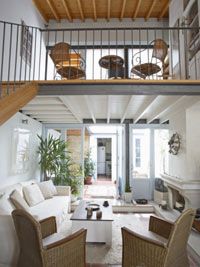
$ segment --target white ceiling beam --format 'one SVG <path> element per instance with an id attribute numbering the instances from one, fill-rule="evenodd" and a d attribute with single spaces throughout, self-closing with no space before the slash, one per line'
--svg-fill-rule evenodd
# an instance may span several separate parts
<path id="1" fill-rule="evenodd" d="M 107 98 L 107 124 L 111 123 L 110 122 L 110 114 L 111 100 L 111 96 L 108 95 Z"/>
<path id="2" fill-rule="evenodd" d="M 91 106 L 92 105 L 92 101 L 90 101 L 89 96 L 84 96 L 88 110 L 93 121 L 93 123 L 96 123 L 96 119 L 94 115 L 94 113 Z"/>
<path id="3" fill-rule="evenodd" d="M 158 96 L 150 96 L 149 95 L 148 100 L 144 101 L 144 102 L 141 106 L 139 110 L 136 115 L 135 120 L 134 118 L 134 123 L 137 123 L 141 117 L 145 114 L 146 111 L 153 102 L 157 97 Z"/>
<path id="4" fill-rule="evenodd" d="M 70 119 L 74 119 L 74 117 L 71 113 L 71 115 L 61 114 L 63 115 L 59 114 L 36 114 L 38 115 L 34 114 L 30 114 L 31 117 L 38 118 L 42 118 L 42 119 L 46 118 L 49 119 L 47 118 L 51 119 L 52 117 L 52 119 L 59 118 L 57 119 L 61 118 Z"/>
<path id="5" fill-rule="evenodd" d="M 28 114 L 36 115 L 40 114 L 45 115 L 52 115 L 50 114 L 54 115 L 52 114 L 63 115 L 71 115 L 71 112 L 63 110 L 35 110 L 37 111 L 33 110 L 33 111 L 24 110 L 21 112 Z"/>
<path id="6" fill-rule="evenodd" d="M 74 106 L 73 107 L 70 101 L 69 101 L 67 96 L 60 96 L 59 98 L 68 110 L 72 111 L 71 112 L 78 122 L 82 123 L 82 118 L 79 118 L 81 117 L 77 114 L 76 109 Z"/>
<path id="7" fill-rule="evenodd" d="M 44 123 L 54 123 L 52 124 L 59 123 L 77 123 L 77 121 L 76 120 L 72 120 L 60 119 L 47 119 L 41 120 L 43 119 L 39 120 L 41 119 L 36 119 L 43 122 Z"/>
<path id="8" fill-rule="evenodd" d="M 31 106 L 27 105 L 21 109 L 24 111 L 24 110 L 28 111 L 35 110 L 35 111 L 42 110 L 58 110 L 56 111 L 65 110 L 66 112 L 66 107 L 63 105 L 33 105 Z"/>
<path id="9" fill-rule="evenodd" d="M 177 101 L 178 101 L 183 97 L 179 96 L 174 96 L 172 97 L 166 97 L 166 103 L 162 103 L 162 105 L 158 107 L 154 113 L 154 114 L 151 115 L 151 118 L 148 119 L 147 123 L 150 123 L 156 119 L 159 119 L 160 115 L 166 110 L 170 109 L 170 108 L 172 105 L 177 103 Z"/>
<path id="10" fill-rule="evenodd" d="M 121 119 L 121 125 L 123 123 L 126 117 L 128 110 L 130 107 L 134 98 L 134 96 L 131 96 L 128 101 L 126 108 L 124 111 L 123 115 Z"/>

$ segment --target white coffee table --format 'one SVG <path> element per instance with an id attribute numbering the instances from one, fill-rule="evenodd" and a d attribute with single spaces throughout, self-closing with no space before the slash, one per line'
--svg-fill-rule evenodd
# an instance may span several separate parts
<path id="1" fill-rule="evenodd" d="M 107 208 L 102 205 L 104 201 L 84 201 L 83 199 L 75 210 L 71 218 L 72 222 L 72 233 L 73 233 L 82 228 L 83 228 L 87 229 L 87 233 L 86 242 L 90 242 L 105 243 L 111 246 L 112 242 L 112 228 L 113 216 L 112 207 L 110 204 Z M 93 211 L 93 214 L 91 218 L 87 218 L 87 213 L 86 206 L 90 203 L 100 204 L 100 209 L 102 212 L 102 218 L 97 220 L 96 215 L 96 211 Z"/>

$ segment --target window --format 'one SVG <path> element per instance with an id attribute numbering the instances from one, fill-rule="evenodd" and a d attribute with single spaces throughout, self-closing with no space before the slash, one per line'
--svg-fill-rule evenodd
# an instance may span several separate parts
<path id="1" fill-rule="evenodd" d="M 141 140 L 138 138 L 136 138 L 135 141 L 135 166 L 139 168 L 140 166 L 141 168 Z"/>

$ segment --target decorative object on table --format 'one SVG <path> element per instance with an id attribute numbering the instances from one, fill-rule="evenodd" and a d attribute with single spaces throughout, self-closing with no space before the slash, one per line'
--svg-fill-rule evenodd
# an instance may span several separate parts
<path id="1" fill-rule="evenodd" d="M 163 210 L 167 210 L 167 201 L 164 200 L 163 199 L 159 205 L 159 208 L 160 206 Z"/>
<path id="2" fill-rule="evenodd" d="M 123 66 L 124 62 L 123 58 L 117 55 L 109 55 L 102 57 L 99 61 L 99 65 L 103 68 L 108 69 L 108 74 L 109 78 L 124 78 L 125 76 L 125 70 Z"/>
<path id="3" fill-rule="evenodd" d="M 88 210 L 89 209 L 93 209 L 91 210 L 96 211 L 100 209 L 100 205 L 95 203 L 89 203 L 86 208 Z"/>
<path id="4" fill-rule="evenodd" d="M 96 213 L 96 217 L 97 219 L 101 219 L 102 217 L 102 211 L 100 210 L 99 209 Z"/>
<path id="5" fill-rule="evenodd" d="M 103 203 L 104 208 L 105 207 L 108 207 L 109 205 L 109 203 L 106 199 Z"/>
<path id="6" fill-rule="evenodd" d="M 95 168 L 95 164 L 91 157 L 91 152 L 89 151 L 88 150 L 84 159 L 84 183 L 88 185 L 92 184 L 92 180 L 94 173 Z"/>
<path id="7" fill-rule="evenodd" d="M 173 155 L 177 155 L 180 148 L 180 137 L 178 133 L 174 133 L 171 137 L 168 143 L 169 147 L 169 153 L 171 153 Z"/>
<path id="8" fill-rule="evenodd" d="M 93 213 L 93 209 L 91 207 L 87 207 L 87 218 L 91 218 Z"/>
<path id="9" fill-rule="evenodd" d="M 148 200 L 146 199 L 137 199 L 135 200 L 137 204 L 144 205 L 148 204 Z"/>
<path id="10" fill-rule="evenodd" d="M 129 184 L 126 184 L 125 188 L 124 197 L 124 201 L 127 203 L 131 203 L 132 199 L 132 192 L 131 188 Z"/>

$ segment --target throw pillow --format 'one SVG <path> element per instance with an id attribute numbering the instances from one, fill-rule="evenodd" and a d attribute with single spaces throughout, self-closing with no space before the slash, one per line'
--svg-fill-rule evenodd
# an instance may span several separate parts
<path id="1" fill-rule="evenodd" d="M 49 181 L 45 181 L 38 184 L 39 187 L 45 199 L 52 198 L 55 194 L 56 196 L 57 192 L 56 188 L 53 183 L 52 180 L 47 180 Z"/>
<path id="2" fill-rule="evenodd" d="M 13 203 L 16 208 L 21 209 L 25 209 L 23 210 L 29 211 L 29 207 L 27 203 L 19 192 L 18 190 L 14 190 L 10 195 L 10 199 L 12 203 Z"/>
<path id="3" fill-rule="evenodd" d="M 32 184 L 34 185 L 30 185 L 23 187 L 23 190 L 24 196 L 29 206 L 34 206 L 39 203 L 45 200 L 44 199 L 44 198 L 40 189 L 37 184 Z"/>

